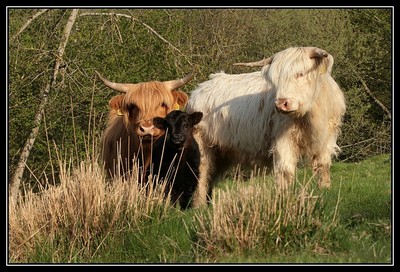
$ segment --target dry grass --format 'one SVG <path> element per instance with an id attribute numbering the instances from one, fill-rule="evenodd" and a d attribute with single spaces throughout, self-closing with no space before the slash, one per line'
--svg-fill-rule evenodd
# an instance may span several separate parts
<path id="1" fill-rule="evenodd" d="M 134 165 L 132 174 L 129 179 L 117 178 L 110 182 L 106 181 L 103 168 L 91 159 L 75 165 L 60 160 L 60 184 L 56 186 L 49 186 L 37 193 L 28 190 L 19 196 L 16 201 L 9 200 L 9 263 L 20 263 L 35 262 L 41 249 L 47 252 L 52 258 L 49 262 L 59 263 L 89 261 L 102 249 L 107 238 L 111 239 L 129 231 L 137 231 L 146 220 L 166 218 L 170 213 L 172 205 L 164 196 L 165 182 L 158 183 L 155 187 L 151 181 L 143 186 L 138 186 L 138 166 Z M 235 180 L 229 182 L 230 188 L 214 190 L 211 206 L 205 209 L 195 210 L 193 214 L 196 233 L 197 259 L 205 258 L 209 261 L 215 257 L 227 254 L 242 254 L 248 251 L 260 249 L 269 253 L 293 246 L 304 245 L 322 225 L 321 210 L 319 206 L 322 202 L 322 197 L 315 194 L 312 180 L 297 183 L 286 191 L 280 191 L 273 181 L 265 174 L 258 173 L 245 182 L 236 174 Z"/>
<path id="2" fill-rule="evenodd" d="M 231 188 L 215 190 L 212 202 L 213 208 L 197 215 L 199 246 L 210 256 L 214 256 L 235 253 L 241 253 L 259 248 L 266 249 L 270 252 L 295 245 L 304 245 L 307 241 L 322 225 L 321 211 L 318 207 L 322 202 L 322 197 L 315 194 L 310 182 L 297 183 L 286 191 L 280 191 L 273 181 L 265 181 L 265 175 L 262 182 L 259 178 L 252 177 L 248 182 L 238 182 Z"/>
<path id="3" fill-rule="evenodd" d="M 30 262 L 29 258 L 38 248 L 46 245 L 55 248 L 52 262 L 59 262 L 72 261 L 77 257 L 91 258 L 102 244 L 106 237 L 123 230 L 134 229 L 141 221 L 153 216 L 163 217 L 170 206 L 168 200 L 164 199 L 164 185 L 155 187 L 150 183 L 140 187 L 137 181 L 137 173 L 133 173 L 130 179 L 117 178 L 110 182 L 106 182 L 104 173 L 99 165 L 90 160 L 73 167 L 65 162 L 60 164 L 60 185 L 52 186 L 37 193 L 26 191 L 18 197 L 16 201 L 9 199 L 9 262 Z M 57 249 L 57 245 L 68 245 L 68 249 Z M 65 251 L 69 251 L 69 256 L 65 256 Z"/>

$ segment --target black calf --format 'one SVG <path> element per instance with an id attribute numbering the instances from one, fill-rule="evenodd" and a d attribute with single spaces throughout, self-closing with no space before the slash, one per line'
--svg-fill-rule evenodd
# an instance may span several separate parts
<path id="1" fill-rule="evenodd" d="M 153 164 L 154 162 L 153 174 L 158 176 L 160 181 L 162 179 L 167 181 L 166 194 L 171 188 L 171 199 L 173 203 L 179 202 L 180 208 L 185 209 L 191 207 L 191 200 L 198 184 L 199 169 L 200 161 L 200 154 L 198 145 L 193 136 L 193 126 L 199 123 L 203 117 L 203 113 L 199 112 L 194 112 L 190 114 L 177 110 L 171 112 L 164 118 L 157 117 L 153 119 L 153 123 L 157 128 L 166 130 L 165 135 L 161 137 L 154 143 L 153 154 Z"/>

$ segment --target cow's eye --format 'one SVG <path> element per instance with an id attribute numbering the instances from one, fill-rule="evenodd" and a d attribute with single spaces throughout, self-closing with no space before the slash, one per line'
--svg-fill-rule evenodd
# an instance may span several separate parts
<path id="1" fill-rule="evenodd" d="M 128 104 L 126 107 L 128 112 L 132 112 L 136 109 L 136 105 L 134 104 Z"/>
<path id="2" fill-rule="evenodd" d="M 167 105 L 164 101 L 161 105 L 161 107 L 167 108 Z"/>

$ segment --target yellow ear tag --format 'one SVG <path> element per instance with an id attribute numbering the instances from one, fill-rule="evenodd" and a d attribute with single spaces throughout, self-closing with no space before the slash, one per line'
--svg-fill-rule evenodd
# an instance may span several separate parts
<path id="1" fill-rule="evenodd" d="M 120 109 L 117 110 L 117 115 L 120 116 L 122 116 L 123 115 Z"/>
<path id="2" fill-rule="evenodd" d="M 321 65 L 319 70 L 320 74 L 323 74 L 327 72 L 327 70 L 326 65 Z"/>
<path id="3" fill-rule="evenodd" d="M 173 107 L 173 110 L 179 110 L 180 109 L 180 105 L 177 103 L 175 103 Z"/>

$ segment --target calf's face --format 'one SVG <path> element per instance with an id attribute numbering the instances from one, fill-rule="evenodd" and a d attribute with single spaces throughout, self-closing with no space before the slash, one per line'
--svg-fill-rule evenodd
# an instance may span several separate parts
<path id="1" fill-rule="evenodd" d="M 166 131 L 167 142 L 173 146 L 178 149 L 186 148 L 190 143 L 193 137 L 193 127 L 200 122 L 203 116 L 203 112 L 194 112 L 190 114 L 183 112 L 179 110 L 176 110 L 169 113 L 165 118 L 157 117 L 153 119 L 153 123 L 156 128 Z"/>

